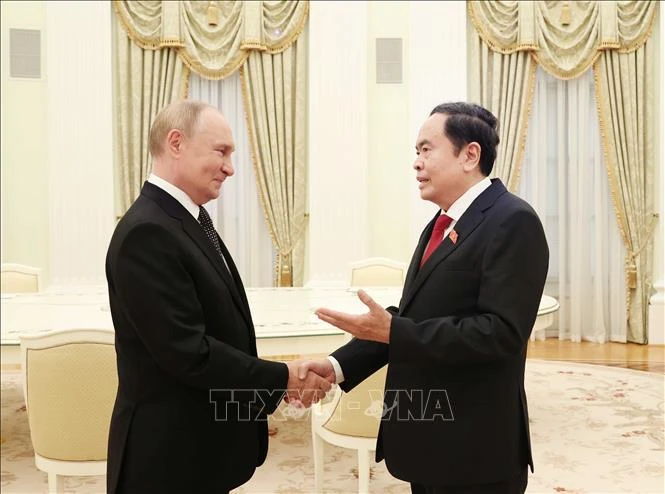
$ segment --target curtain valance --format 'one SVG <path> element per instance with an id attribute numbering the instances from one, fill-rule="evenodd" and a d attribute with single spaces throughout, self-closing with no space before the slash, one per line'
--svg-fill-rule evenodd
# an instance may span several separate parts
<path id="1" fill-rule="evenodd" d="M 548 72 L 560 79 L 576 78 L 589 69 L 603 50 L 617 50 L 622 53 L 632 52 L 643 45 L 651 32 L 655 17 L 657 2 L 639 0 L 629 1 L 479 1 L 468 1 L 469 15 L 479 36 L 494 51 L 506 54 L 521 51 L 530 51 L 540 65 Z"/>
<path id="2" fill-rule="evenodd" d="M 209 79 L 221 79 L 236 71 L 246 59 L 250 51 L 254 50 L 272 54 L 281 52 L 292 44 L 304 28 L 308 13 L 309 1 L 230 1 L 114 0 L 114 6 L 120 22 L 133 42 L 144 49 L 176 48 L 180 57 L 191 70 Z"/>

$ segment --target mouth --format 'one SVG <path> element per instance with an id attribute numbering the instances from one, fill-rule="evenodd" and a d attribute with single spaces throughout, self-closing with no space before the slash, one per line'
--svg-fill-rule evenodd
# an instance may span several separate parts
<path id="1" fill-rule="evenodd" d="M 423 188 L 424 186 L 430 182 L 430 181 L 431 180 L 420 177 L 417 177 L 418 184 L 419 188 Z"/>

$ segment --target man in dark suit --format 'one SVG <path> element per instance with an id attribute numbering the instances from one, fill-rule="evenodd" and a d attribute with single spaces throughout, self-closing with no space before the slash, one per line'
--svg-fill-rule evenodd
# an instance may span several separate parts
<path id="1" fill-rule="evenodd" d="M 524 377 L 527 343 L 538 311 L 548 267 L 549 252 L 541 222 L 531 207 L 523 200 L 508 192 L 499 179 L 489 180 L 499 142 L 496 118 L 487 109 L 463 102 L 437 105 L 421 128 L 416 145 L 415 173 L 422 198 L 434 202 L 440 209 L 422 233 L 408 271 L 399 307 L 381 308 L 362 290 L 358 296 L 370 309 L 365 315 L 352 315 L 319 308 L 318 317 L 356 336 L 352 341 L 334 352 L 329 358 L 304 364 L 339 383 L 346 392 L 388 363 L 383 413 L 376 450 L 377 461 L 385 458 L 388 470 L 396 477 L 411 483 L 413 493 L 523 493 L 527 483 L 527 465 L 532 465 Z"/>
<path id="2" fill-rule="evenodd" d="M 299 362 L 273 362 L 257 358 L 255 334 L 246 294 L 233 261 L 202 205 L 218 196 L 223 181 L 234 173 L 231 158 L 234 146 L 231 130 L 223 116 L 214 108 L 199 102 L 184 101 L 167 106 L 156 117 L 150 133 L 150 151 L 154 159 L 153 171 L 137 199 L 117 225 L 108 250 L 106 268 L 111 311 L 115 328 L 119 385 L 110 427 L 107 476 L 108 493 L 223 493 L 246 482 L 265 459 L 268 446 L 267 414 L 273 413 L 287 390 L 289 399 L 299 399 L 306 406 L 323 396 L 331 384 L 313 373 L 298 378 Z"/>

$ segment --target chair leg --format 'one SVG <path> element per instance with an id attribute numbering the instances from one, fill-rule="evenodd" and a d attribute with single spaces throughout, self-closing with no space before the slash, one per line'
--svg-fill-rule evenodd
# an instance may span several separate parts
<path id="1" fill-rule="evenodd" d="M 369 493 L 370 467 L 370 463 L 369 450 L 365 449 L 358 449 L 358 493 Z"/>
<path id="2" fill-rule="evenodd" d="M 321 493 L 323 490 L 324 457 L 324 440 L 315 432 L 313 427 L 312 434 L 313 451 L 314 471 L 314 493 Z"/>
<path id="3" fill-rule="evenodd" d="M 48 472 L 48 490 L 50 494 L 56 494 L 64 492 L 64 477 L 52 472 Z"/>

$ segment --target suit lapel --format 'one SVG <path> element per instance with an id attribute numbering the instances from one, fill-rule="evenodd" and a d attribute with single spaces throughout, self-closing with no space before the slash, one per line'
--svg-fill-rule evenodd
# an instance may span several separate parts
<path id="1" fill-rule="evenodd" d="M 437 266 L 456 250 L 464 248 L 465 241 L 482 222 L 485 218 L 486 210 L 491 207 L 499 196 L 507 191 L 499 179 L 493 179 L 492 184 L 475 199 L 457 222 L 453 229 L 458 234 L 455 244 L 451 239 L 449 234 L 432 254 L 419 270 L 418 267 L 436 220 L 440 212 L 436 215 L 428 225 L 422 235 L 411 262 L 405 283 L 404 293 L 400 305 L 400 313 L 404 311 L 415 295 Z"/>
<path id="2" fill-rule="evenodd" d="M 414 282 L 418 274 L 419 270 L 420 261 L 423 255 L 435 224 L 436 220 L 440 214 L 440 209 L 425 228 L 419 240 L 409 266 L 405 280 L 403 294 L 400 304 L 400 312 L 404 306 L 407 299 L 407 296 L 411 291 Z"/>
<path id="3" fill-rule="evenodd" d="M 249 327 L 253 329 L 251 317 L 246 297 L 241 296 L 242 283 L 237 284 L 229 272 L 231 268 L 234 277 L 239 281 L 240 277 L 228 251 L 220 238 L 220 245 L 229 266 L 228 270 L 223 261 L 196 219 L 174 198 L 160 188 L 146 181 L 143 188 L 142 193 L 156 202 L 171 216 L 179 219 L 185 232 L 197 246 L 204 253 L 228 287 L 234 301 L 240 310 Z"/>
<path id="4" fill-rule="evenodd" d="M 182 224 L 185 231 L 205 254 L 228 287 L 233 299 L 238 306 L 249 327 L 252 327 L 252 322 L 246 298 L 242 297 L 237 283 L 232 277 L 232 273 L 239 281 L 239 275 L 228 250 L 219 237 L 220 246 L 228 265 L 228 270 L 223 260 L 219 255 L 212 243 L 196 220 L 188 214 L 189 218 L 183 218 Z"/>
<path id="5" fill-rule="evenodd" d="M 239 273 L 230 253 L 219 235 L 218 236 L 220 246 L 228 265 L 228 271 L 224 265 L 224 269 L 228 275 L 230 271 L 237 293 L 245 310 L 244 310 L 243 314 L 248 324 L 249 329 L 252 336 L 252 342 L 254 346 L 255 354 L 256 352 L 255 331 L 251 315 L 251 311 L 243 284 Z"/>

